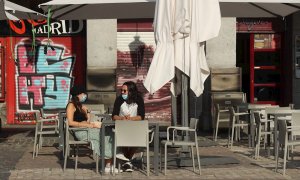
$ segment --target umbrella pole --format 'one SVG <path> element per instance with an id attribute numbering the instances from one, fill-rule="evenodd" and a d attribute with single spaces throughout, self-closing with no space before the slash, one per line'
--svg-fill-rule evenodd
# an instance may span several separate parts
<path id="1" fill-rule="evenodd" d="M 171 100 L 172 106 L 171 104 L 172 116 L 172 120 L 171 124 L 172 123 L 171 125 L 173 126 L 177 126 L 177 99 L 175 98 L 178 98 L 171 93 Z"/>
<path id="2" fill-rule="evenodd" d="M 188 109 L 188 78 L 186 74 L 184 73 L 182 73 L 181 77 L 181 104 L 182 114 L 181 116 L 182 126 L 187 127 L 189 127 L 189 123 L 188 116 L 189 118 Z M 186 132 L 183 136 L 184 141 L 189 141 L 189 132 Z M 187 146 L 183 146 L 181 152 L 185 153 L 189 152 L 189 147 Z"/>

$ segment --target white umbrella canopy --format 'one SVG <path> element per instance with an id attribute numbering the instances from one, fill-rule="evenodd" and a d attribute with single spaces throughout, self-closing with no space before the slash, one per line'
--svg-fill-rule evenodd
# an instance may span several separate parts
<path id="1" fill-rule="evenodd" d="M 75 19 L 111 19 L 115 18 L 119 19 L 136 18 L 154 18 L 155 4 L 156 0 L 83 0 L 53 0 L 46 3 L 40 4 L 40 7 L 44 9 L 46 13 L 50 7 L 53 13 L 53 18 L 70 20 Z M 221 13 L 222 17 L 279 17 L 284 17 L 299 10 L 300 6 L 300 0 L 219 0 L 220 4 Z"/>
<path id="2" fill-rule="evenodd" d="M 297 11 L 300 10 L 300 0 L 218 0 L 220 1 L 220 5 L 222 17 L 276 17 L 284 17 Z"/>
<path id="3" fill-rule="evenodd" d="M 21 6 L 12 2 L 4 0 L 0 0 L 0 20 L 4 20 L 8 19 L 11 20 L 30 19 L 41 19 L 45 18 L 45 16 L 35 11 L 30 9 L 23 6 Z"/>
<path id="4" fill-rule="evenodd" d="M 114 19 L 114 18 L 118 19 L 139 18 L 153 18 L 154 14 L 155 4 L 155 0 L 83 0 L 54 0 L 38 5 L 46 12 L 48 12 L 48 8 L 51 8 L 52 18 L 69 20 L 76 19 Z"/>

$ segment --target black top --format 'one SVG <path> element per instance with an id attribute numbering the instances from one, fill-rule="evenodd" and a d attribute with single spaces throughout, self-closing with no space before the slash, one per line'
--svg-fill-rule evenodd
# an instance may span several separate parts
<path id="1" fill-rule="evenodd" d="M 114 103 L 114 106 L 112 116 L 116 115 L 119 116 L 120 112 L 120 108 L 121 106 L 125 101 L 122 97 L 121 95 L 117 97 Z M 143 98 L 140 96 L 138 96 L 137 101 L 138 102 L 134 102 L 138 105 L 137 114 L 137 115 L 141 116 L 142 119 L 144 119 L 145 115 L 145 111 L 144 102 Z"/>
<path id="2" fill-rule="evenodd" d="M 87 121 L 87 117 L 85 112 L 84 111 L 82 112 L 78 109 L 80 108 L 78 108 L 74 105 L 76 109 L 76 111 L 74 113 L 73 120 L 77 122 Z M 72 103 L 73 104 L 71 101 L 69 104 Z"/>

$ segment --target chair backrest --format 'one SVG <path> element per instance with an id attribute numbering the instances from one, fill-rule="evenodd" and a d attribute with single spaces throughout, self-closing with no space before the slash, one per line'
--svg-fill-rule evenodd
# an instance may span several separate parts
<path id="1" fill-rule="evenodd" d="M 64 133 L 65 137 L 65 140 L 68 145 L 69 143 L 70 137 L 69 132 L 70 134 L 69 129 L 68 119 L 66 118 L 64 118 L 64 131 L 65 135 Z"/>
<path id="2" fill-rule="evenodd" d="M 44 112 L 43 108 L 40 108 L 40 114 L 42 118 L 45 118 Z"/>
<path id="3" fill-rule="evenodd" d="M 117 147 L 127 147 L 125 146 L 132 147 L 147 147 L 148 145 L 149 140 L 148 135 L 148 122 L 147 120 L 144 120 L 140 121 L 116 121 L 115 126 L 115 142 Z"/>
<path id="4" fill-rule="evenodd" d="M 230 125 L 231 127 L 231 123 L 235 120 L 235 116 L 233 115 L 235 115 L 235 111 L 233 106 L 232 106 L 227 109 L 229 109 L 230 117 Z"/>
<path id="5" fill-rule="evenodd" d="M 190 140 L 194 141 L 195 139 L 194 133 L 195 134 L 196 132 L 196 137 L 197 135 L 197 128 L 199 120 L 200 119 L 195 118 L 191 118 L 190 120 L 190 124 L 189 128 L 192 129 L 196 130 L 195 131 L 195 132 L 189 132 Z"/>
<path id="6" fill-rule="evenodd" d="M 278 122 L 278 128 L 279 132 L 278 137 L 279 144 L 282 144 L 282 146 L 285 142 L 286 135 L 287 129 L 286 121 L 285 120 L 281 120 L 279 121 Z"/>
<path id="7" fill-rule="evenodd" d="M 41 120 L 41 116 L 40 112 L 36 111 L 35 112 L 35 117 L 37 121 L 40 120 Z"/>
<path id="8" fill-rule="evenodd" d="M 64 130 L 65 124 L 64 122 L 66 118 L 66 113 L 64 111 L 60 111 L 58 114 L 59 120 L 58 125 L 59 123 L 59 148 L 62 152 L 63 150 L 64 152 L 65 143 L 65 134 Z M 63 151 L 63 155 L 62 153 L 61 155 L 63 156 L 64 153 Z"/>
<path id="9" fill-rule="evenodd" d="M 292 126 L 299 126 L 300 128 L 300 112 L 293 112 L 292 115 L 292 123 L 291 121 Z"/>
<path id="10" fill-rule="evenodd" d="M 261 125 L 261 121 L 260 114 L 259 112 L 252 112 L 254 113 L 254 117 L 255 123 L 258 127 Z"/>
<path id="11" fill-rule="evenodd" d="M 300 112 L 293 112 L 292 115 L 291 125 L 293 126 L 297 126 L 300 127 Z M 300 135 L 300 131 L 293 131 L 292 134 L 295 135 Z"/>

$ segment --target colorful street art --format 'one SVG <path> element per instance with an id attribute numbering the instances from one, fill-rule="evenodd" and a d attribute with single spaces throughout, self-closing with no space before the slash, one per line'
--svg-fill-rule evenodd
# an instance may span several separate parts
<path id="1" fill-rule="evenodd" d="M 26 43 L 26 39 L 15 45 L 16 69 L 16 98 L 17 111 L 23 111 L 21 110 L 30 111 L 39 110 L 41 107 L 45 110 L 56 110 L 65 109 L 69 99 L 69 93 L 71 85 L 73 81 L 72 72 L 75 62 L 75 57 L 72 56 L 64 57 L 65 47 L 58 44 L 52 44 L 48 48 L 46 44 L 41 42 L 33 49 L 31 43 Z"/>

